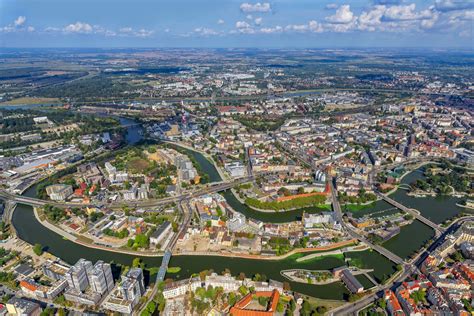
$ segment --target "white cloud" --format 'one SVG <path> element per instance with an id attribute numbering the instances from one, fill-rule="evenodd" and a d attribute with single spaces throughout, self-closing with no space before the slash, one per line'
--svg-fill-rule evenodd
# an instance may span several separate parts
<path id="1" fill-rule="evenodd" d="M 474 8 L 474 1 L 472 0 L 436 0 L 435 2 L 435 6 L 438 11 L 446 12 L 447 11 L 463 10 L 470 9 Z"/>
<path id="2" fill-rule="evenodd" d="M 15 28 L 9 25 L 2 27 L 0 27 L 0 32 L 7 33 L 9 33 L 15 31 Z"/>
<path id="3" fill-rule="evenodd" d="M 359 28 L 362 30 L 375 31 L 382 23 L 382 18 L 385 12 L 386 8 L 384 5 L 378 5 L 373 8 L 370 11 L 366 12 L 365 11 L 361 13 L 358 19 L 359 24 Z"/>
<path id="4" fill-rule="evenodd" d="M 322 24 L 314 20 L 310 20 L 307 24 L 292 24 L 288 25 L 285 27 L 285 31 L 290 32 L 297 32 L 302 33 L 307 32 L 320 33 L 324 31 Z"/>
<path id="5" fill-rule="evenodd" d="M 63 31 L 67 33 L 82 33 L 86 34 L 88 33 L 92 33 L 93 29 L 93 28 L 90 24 L 81 22 L 75 22 L 77 23 L 66 25 L 63 29 Z"/>
<path id="6" fill-rule="evenodd" d="M 384 19 L 388 21 L 403 21 L 418 20 L 431 18 L 431 10 L 425 10 L 416 12 L 416 5 L 413 3 L 409 5 L 391 6 L 386 8 L 384 15 Z"/>
<path id="7" fill-rule="evenodd" d="M 101 32 L 99 33 L 103 33 L 108 36 L 113 36 L 117 35 L 131 37 L 139 37 L 143 38 L 151 36 L 155 32 L 151 30 L 142 29 L 136 30 L 134 28 L 130 27 L 123 27 L 119 29 L 118 33 L 112 32 L 114 31 L 109 31 L 105 30 L 105 32 Z"/>
<path id="8" fill-rule="evenodd" d="M 133 32 L 133 28 L 129 27 L 122 27 L 124 28 L 121 28 L 120 27 L 119 32 L 124 33 L 129 33 Z"/>
<path id="9" fill-rule="evenodd" d="M 255 31 L 249 23 L 245 21 L 237 21 L 235 25 L 235 26 L 238 30 L 238 32 L 246 34 L 254 34 L 255 32 Z"/>
<path id="10" fill-rule="evenodd" d="M 31 26 L 28 26 L 27 29 L 28 32 L 34 32 L 35 30 L 35 28 Z"/>
<path id="11" fill-rule="evenodd" d="M 257 17 L 254 21 L 255 24 L 257 25 L 261 25 L 263 20 L 260 16 L 258 19 Z"/>
<path id="12" fill-rule="evenodd" d="M 248 28 L 251 27 L 250 24 L 244 21 L 237 21 L 235 25 L 236 28 L 240 29 L 244 28 Z"/>
<path id="13" fill-rule="evenodd" d="M 57 32 L 61 31 L 61 29 L 56 27 L 47 27 L 43 30 L 46 32 Z"/>
<path id="14" fill-rule="evenodd" d="M 26 17 L 24 16 L 19 16 L 14 22 L 14 26 L 17 27 L 19 27 L 23 25 L 26 21 Z"/>
<path id="15" fill-rule="evenodd" d="M 338 24 L 346 24 L 351 23 L 353 22 L 355 18 L 354 14 L 351 10 L 349 5 L 341 5 L 336 11 L 334 15 L 327 17 L 326 18 L 327 21 L 331 23 Z"/>
<path id="16" fill-rule="evenodd" d="M 338 4 L 334 3 L 330 3 L 326 5 L 325 8 L 329 10 L 337 9 L 338 8 Z"/>
<path id="17" fill-rule="evenodd" d="M 471 23 L 471 29 L 472 27 L 472 21 L 474 21 L 474 10 L 467 10 L 463 11 L 459 11 L 453 12 L 448 16 L 448 24 L 455 27 L 460 26 L 467 23 Z"/>
<path id="18" fill-rule="evenodd" d="M 358 29 L 365 31 L 405 31 L 409 29 L 429 29 L 433 28 L 440 18 L 440 13 L 432 7 L 421 11 L 416 11 L 416 7 L 414 3 L 409 5 L 399 5 L 393 6 L 377 5 L 373 7 L 368 11 L 362 12 L 358 18 Z"/>
<path id="19" fill-rule="evenodd" d="M 311 32 L 320 33 L 324 31 L 323 26 L 318 22 L 313 20 L 309 22 L 309 29 Z"/>
<path id="20" fill-rule="evenodd" d="M 152 30 L 148 30 L 141 28 L 143 29 L 138 30 L 134 35 L 138 37 L 148 37 L 154 34 L 154 31 Z"/>
<path id="21" fill-rule="evenodd" d="M 216 35 L 220 34 L 216 31 L 212 29 L 203 27 L 199 27 L 194 29 L 194 33 L 197 33 L 199 35 L 206 36 Z"/>
<path id="22" fill-rule="evenodd" d="M 341 5 L 336 11 L 334 15 L 326 17 L 327 25 L 326 23 L 326 28 L 335 32 L 346 32 L 355 28 L 357 22 L 357 18 L 351 10 L 349 5 Z"/>
<path id="23" fill-rule="evenodd" d="M 250 14 L 249 13 L 246 17 L 246 19 L 251 20 L 253 19 L 253 16 Z"/>
<path id="24" fill-rule="evenodd" d="M 219 19 L 217 22 L 217 24 L 221 25 L 225 23 L 226 22 L 222 19 Z"/>
<path id="25" fill-rule="evenodd" d="M 397 5 L 404 1 L 402 0 L 374 0 L 375 5 L 376 4 L 383 5 Z"/>
<path id="26" fill-rule="evenodd" d="M 279 33 L 283 31 L 283 28 L 280 26 L 274 26 L 276 27 L 272 27 L 262 28 L 259 30 L 259 32 L 265 34 L 270 34 Z"/>
<path id="27" fill-rule="evenodd" d="M 269 12 L 271 11 L 271 7 L 270 3 L 262 3 L 258 2 L 254 4 L 246 3 L 242 3 L 240 6 L 241 11 L 246 12 Z"/>
<path id="28" fill-rule="evenodd" d="M 295 32 L 306 32 L 309 30 L 309 26 L 306 24 L 290 24 L 285 27 L 285 31 L 290 32 L 294 31 Z"/>

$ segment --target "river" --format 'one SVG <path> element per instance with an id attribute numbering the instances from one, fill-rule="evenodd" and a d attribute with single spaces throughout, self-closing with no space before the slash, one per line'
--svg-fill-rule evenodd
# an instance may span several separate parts
<path id="1" fill-rule="evenodd" d="M 462 212 L 474 212 L 457 206 L 461 199 L 452 196 L 426 197 L 413 197 L 408 195 L 408 190 L 399 189 L 390 195 L 390 197 L 404 205 L 418 210 L 424 216 L 439 224 L 457 215 Z M 396 236 L 385 242 L 383 246 L 392 252 L 403 258 L 408 258 L 423 246 L 434 236 L 434 231 L 429 227 L 419 221 L 415 220 L 412 224 L 402 227 L 400 233 Z M 384 201 L 379 200 L 359 210 L 351 211 L 355 217 L 360 217 L 366 215 L 374 216 L 385 215 L 392 212 L 396 212 L 391 205 Z M 424 178 L 423 167 L 406 175 L 401 182 L 403 184 L 409 184 L 417 180 Z"/>
<path id="2" fill-rule="evenodd" d="M 297 263 L 294 257 L 275 261 L 268 261 L 253 259 L 232 258 L 217 256 L 173 256 L 169 266 L 178 266 L 182 269 L 179 274 L 167 276 L 177 279 L 187 278 L 193 273 L 197 273 L 203 270 L 212 269 L 219 273 L 228 267 L 234 275 L 242 272 L 249 276 L 259 273 L 276 280 L 286 281 L 280 274 L 280 270 L 298 267 L 309 269 L 330 269 L 343 265 L 344 261 L 337 257 L 328 257 L 301 263 Z M 69 241 L 40 224 L 36 219 L 30 206 L 19 204 L 12 217 L 12 223 L 17 231 L 18 237 L 31 244 L 39 243 L 44 246 L 47 251 L 71 264 L 75 263 L 80 258 L 85 258 L 92 261 L 102 260 L 130 266 L 135 256 L 90 248 Z M 338 282 L 328 285 L 320 286 L 307 284 L 291 283 L 292 289 L 310 296 L 329 299 L 344 299 L 348 293 L 342 283 Z M 193 156 L 201 165 L 203 171 L 209 173 L 211 181 L 221 181 L 218 173 L 213 164 L 198 152 L 193 152 Z M 134 125 L 127 128 L 126 140 L 130 143 L 138 143 L 142 138 L 139 126 Z M 142 257 L 144 263 L 149 267 L 159 267 L 161 263 L 161 257 Z M 24 196 L 36 196 L 36 185 L 25 191 Z M 385 262 L 380 266 L 383 270 L 390 266 L 390 262 L 382 257 Z M 124 126 L 133 122 L 127 119 L 120 119 Z M 380 274 L 375 273 L 374 277 Z"/>
<path id="3" fill-rule="evenodd" d="M 425 197 L 415 197 L 409 196 L 407 191 L 398 189 L 395 193 L 393 193 L 390 197 L 406 206 L 419 210 L 423 216 L 428 218 L 434 222 L 439 224 L 457 215 L 462 212 L 468 212 L 473 213 L 473 211 L 468 209 L 457 206 L 456 203 L 459 203 L 463 199 L 450 196 L 439 196 L 433 197 L 429 196 Z M 424 176 L 421 168 L 405 176 L 402 181 L 403 184 L 409 184 L 419 179 L 423 179 Z"/>
<path id="4" fill-rule="evenodd" d="M 280 274 L 280 270 L 293 268 L 314 269 L 331 269 L 345 264 L 343 258 L 331 256 L 298 263 L 295 256 L 280 260 L 267 260 L 235 258 L 216 256 L 186 256 L 173 256 L 169 266 L 178 266 L 182 269 L 179 274 L 166 276 L 178 279 L 188 278 L 192 273 L 196 273 L 210 268 L 219 273 L 228 267 L 234 275 L 242 272 L 249 276 L 259 273 L 265 275 L 269 278 L 281 281 L 286 281 Z M 20 238 L 31 244 L 39 243 L 45 247 L 47 251 L 69 263 L 75 263 L 80 257 L 95 261 L 99 259 L 124 265 L 130 265 L 135 256 L 89 248 L 64 239 L 60 236 L 46 228 L 37 221 L 31 207 L 24 205 L 18 205 L 13 215 L 12 222 L 15 227 Z M 395 265 L 387 259 L 373 251 L 346 253 L 346 257 L 355 258 L 361 267 L 376 269 L 371 275 L 379 281 L 394 273 Z M 311 296 L 326 299 L 336 299 L 340 300 L 346 298 L 348 293 L 342 283 L 338 282 L 327 285 L 313 285 L 290 282 L 291 288 L 296 291 Z M 247 216 L 277 222 L 281 222 L 294 220 L 301 216 L 300 211 L 265 214 L 256 212 L 252 210 L 240 210 Z M 136 126 L 128 127 L 127 140 L 133 143 L 140 141 L 141 133 L 137 130 L 130 135 L 130 129 L 140 129 Z M 144 263 L 149 267 L 158 267 L 161 263 L 161 257 L 142 257 Z M 36 196 L 36 185 L 23 193 L 28 196 Z M 319 212 L 321 209 L 309 209 L 306 211 Z M 210 168 L 214 168 L 213 164 L 209 163 Z M 364 280 L 360 280 L 365 284 L 368 284 Z M 234 207 L 239 208 L 234 203 Z"/>

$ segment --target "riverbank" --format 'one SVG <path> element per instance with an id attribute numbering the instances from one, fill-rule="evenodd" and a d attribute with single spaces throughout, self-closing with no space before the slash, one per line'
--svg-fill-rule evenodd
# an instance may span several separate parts
<path id="1" fill-rule="evenodd" d="M 37 208 L 33 208 L 33 212 L 35 217 L 38 222 L 46 228 L 59 235 L 64 239 L 71 242 L 93 249 L 97 249 L 106 251 L 111 252 L 132 255 L 140 257 L 144 256 L 147 257 L 162 257 L 163 255 L 162 253 L 158 253 L 154 254 L 149 252 L 128 250 L 117 248 L 108 247 L 92 243 L 87 242 L 81 239 L 82 236 L 76 236 L 66 231 L 51 223 L 45 219 L 41 219 L 39 214 Z"/>
<path id="2" fill-rule="evenodd" d="M 221 252 L 217 253 L 209 252 L 183 252 L 172 254 L 175 256 L 218 256 L 236 258 L 254 259 L 261 260 L 281 260 L 295 254 L 314 252 L 325 252 L 355 244 L 358 241 L 355 239 L 345 241 L 336 243 L 327 246 L 306 248 L 296 248 L 285 254 L 280 256 L 255 255 L 243 253 Z M 118 248 L 108 247 L 84 241 L 80 236 L 76 236 L 51 223 L 45 219 L 41 219 L 37 208 L 33 208 L 34 215 L 37 221 L 46 228 L 59 235 L 65 240 L 93 249 L 97 249 L 109 252 L 131 255 L 139 257 L 154 257 L 161 258 L 164 253 L 150 253 L 150 251 L 139 251 L 127 250 Z"/>
<path id="3" fill-rule="evenodd" d="M 176 145 L 183 148 L 199 153 L 203 156 L 211 163 L 212 163 L 222 180 L 230 180 L 230 177 L 225 174 L 217 164 L 211 156 L 210 156 L 205 152 L 195 148 L 187 144 L 181 142 L 177 142 L 173 143 L 168 141 L 164 141 L 164 143 Z"/>
<path id="4" fill-rule="evenodd" d="M 227 190 L 222 193 L 225 199 L 227 204 L 235 211 L 244 215 L 248 218 L 250 218 L 264 222 L 269 223 L 279 224 L 284 223 L 288 223 L 301 220 L 304 213 L 308 213 L 313 214 L 320 213 L 325 211 L 329 211 L 329 209 L 325 208 L 324 209 L 316 207 L 308 207 L 297 209 L 291 211 L 277 212 L 260 212 L 251 208 L 244 203 L 241 203 L 234 194 L 229 190 Z"/>
<path id="5" fill-rule="evenodd" d="M 270 213 L 274 214 L 276 213 L 280 213 L 291 212 L 296 211 L 300 209 L 308 208 L 312 207 L 319 208 L 322 210 L 326 208 L 327 208 L 327 211 L 330 211 L 331 205 L 329 204 L 319 205 L 307 206 L 299 208 L 293 208 L 291 209 L 279 210 L 263 209 L 257 208 L 248 204 L 241 198 L 233 188 L 230 190 L 234 196 L 240 203 L 253 210 L 257 212 Z"/>

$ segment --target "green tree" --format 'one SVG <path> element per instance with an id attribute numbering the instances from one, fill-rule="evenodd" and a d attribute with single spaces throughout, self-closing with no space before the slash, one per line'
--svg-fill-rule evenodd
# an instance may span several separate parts
<path id="1" fill-rule="evenodd" d="M 33 251 L 36 255 L 41 256 L 43 253 L 43 246 L 41 244 L 37 243 L 36 243 L 33 248 Z"/>
<path id="2" fill-rule="evenodd" d="M 138 258 L 134 258 L 132 262 L 132 267 L 137 268 L 137 267 L 144 268 L 144 262 L 143 264 L 142 259 L 137 257 Z"/>

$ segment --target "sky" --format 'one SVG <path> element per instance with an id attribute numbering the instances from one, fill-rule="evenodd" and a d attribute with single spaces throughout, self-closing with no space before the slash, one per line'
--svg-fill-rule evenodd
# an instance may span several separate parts
<path id="1" fill-rule="evenodd" d="M 0 0 L 0 47 L 196 47 L 317 48 L 411 47 L 454 48 L 474 48 L 473 26 L 474 22 L 474 0 L 277 0 L 271 1 L 201 0 Z"/>

